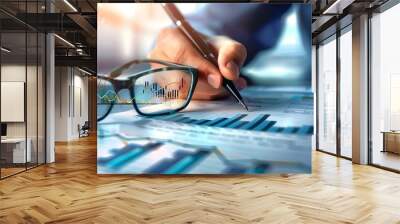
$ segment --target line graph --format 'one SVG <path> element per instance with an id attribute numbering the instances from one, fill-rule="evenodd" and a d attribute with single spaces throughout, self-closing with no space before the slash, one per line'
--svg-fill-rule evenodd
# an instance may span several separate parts
<path id="1" fill-rule="evenodd" d="M 98 103 L 96 104 L 109 104 L 114 103 L 127 104 L 127 103 L 131 104 L 134 100 L 134 98 L 130 97 L 122 97 L 117 94 L 116 94 L 114 90 L 106 90 L 108 91 L 102 94 L 98 91 L 97 94 Z"/>
<path id="2" fill-rule="evenodd" d="M 139 104 L 158 104 L 180 98 L 186 98 L 189 90 L 188 85 L 182 77 L 179 81 L 176 81 L 167 83 L 161 87 L 157 82 L 144 81 L 140 84 L 136 84 L 133 88 L 135 97 L 131 97 L 131 93 L 128 92 L 132 90 L 130 90 L 123 92 L 119 91 L 117 92 L 112 88 L 111 83 L 100 80 L 98 83 L 97 100 L 98 104 L 131 104 L 135 100 Z M 171 88 L 171 86 L 175 86 L 178 88 Z"/>

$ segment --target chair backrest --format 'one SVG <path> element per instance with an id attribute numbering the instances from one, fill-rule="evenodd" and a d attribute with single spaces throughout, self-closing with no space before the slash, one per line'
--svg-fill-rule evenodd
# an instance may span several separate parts
<path id="1" fill-rule="evenodd" d="M 84 126 L 83 124 L 82 129 L 89 129 L 90 127 L 89 123 L 90 125 L 89 121 L 85 121 Z"/>

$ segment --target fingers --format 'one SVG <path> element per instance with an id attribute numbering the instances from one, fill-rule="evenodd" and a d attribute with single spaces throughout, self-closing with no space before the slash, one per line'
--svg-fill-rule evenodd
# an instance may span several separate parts
<path id="1" fill-rule="evenodd" d="M 229 94 L 224 88 L 216 89 L 211 87 L 205 82 L 202 81 L 204 80 L 199 80 L 195 91 L 192 99 L 199 100 L 215 100 L 224 98 L 229 96 Z M 244 78 L 240 78 L 233 82 L 239 90 L 243 89 L 247 86 L 247 82 Z"/>
<path id="2" fill-rule="evenodd" d="M 191 42 L 178 30 L 174 28 L 167 28 L 160 32 L 157 40 L 156 47 L 150 52 L 149 57 L 154 59 L 170 61 L 173 62 L 188 65 L 197 68 L 200 73 L 199 75 L 205 79 L 212 87 L 216 88 L 220 88 L 222 84 L 222 75 L 218 68 L 213 64 L 204 58 L 202 56 L 193 46 Z"/>
<path id="3" fill-rule="evenodd" d="M 181 55 L 181 57 L 176 58 L 172 58 L 164 53 L 162 52 L 153 52 L 149 56 L 154 59 L 162 60 L 171 61 L 182 64 L 186 64 L 191 66 L 197 68 L 200 73 L 200 78 L 207 80 L 208 84 L 212 86 L 213 88 L 217 89 L 221 87 L 222 83 L 222 75 L 218 69 L 210 62 L 202 57 L 199 53 L 195 52 L 187 52 Z"/>
<path id="4" fill-rule="evenodd" d="M 217 67 L 207 60 L 202 57 L 201 55 L 196 52 L 197 55 L 188 58 L 191 62 L 191 64 L 199 70 L 202 76 L 206 78 L 208 83 L 213 87 L 217 89 L 221 87 L 222 83 L 222 76 L 220 72 Z M 189 63 L 189 62 L 190 61 L 186 62 Z"/>
<path id="5" fill-rule="evenodd" d="M 199 78 L 202 79 L 202 82 L 207 83 L 215 89 L 219 89 L 222 85 L 224 77 L 231 80 L 237 80 L 238 87 L 245 85 L 239 78 L 240 68 L 245 60 L 247 55 L 245 47 L 241 44 L 226 37 L 215 37 L 209 40 L 211 46 L 215 49 L 218 56 L 218 66 L 216 66 L 212 63 L 204 58 L 202 56 L 187 38 L 176 28 L 164 28 L 159 34 L 155 48 L 150 52 L 149 57 L 155 59 L 168 61 L 192 66 L 198 69 L 199 73 Z"/>
<path id="6" fill-rule="evenodd" d="M 247 56 L 247 52 L 245 47 L 240 43 L 225 37 L 218 37 L 211 40 L 211 43 L 214 47 L 218 53 L 218 63 L 219 69 L 223 76 L 228 79 L 233 80 L 239 79 L 240 68 L 243 64 Z"/>
<path id="7" fill-rule="evenodd" d="M 216 89 L 209 85 L 207 81 L 201 78 L 197 84 L 194 94 L 192 98 L 192 99 L 199 100 L 214 100 L 226 97 L 228 95 L 227 91 L 223 88 Z"/>

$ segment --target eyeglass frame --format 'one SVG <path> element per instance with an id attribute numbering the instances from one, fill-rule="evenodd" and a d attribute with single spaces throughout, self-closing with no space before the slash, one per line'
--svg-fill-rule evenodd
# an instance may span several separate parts
<path id="1" fill-rule="evenodd" d="M 186 108 L 190 102 L 194 93 L 195 86 L 197 85 L 198 79 L 198 70 L 195 68 L 190 66 L 164 61 L 151 59 L 145 60 L 134 60 L 127 63 L 123 65 L 115 70 L 111 72 L 109 76 L 97 76 L 97 79 L 109 81 L 114 89 L 116 96 L 122 89 L 128 89 L 131 97 L 133 106 L 137 113 L 140 115 L 148 117 L 157 116 L 167 115 L 171 114 L 176 113 Z M 134 88 L 136 80 L 151 73 L 155 73 L 163 71 L 171 71 L 173 70 L 178 70 L 188 72 L 192 76 L 192 80 L 189 91 L 189 94 L 184 105 L 179 108 L 170 111 L 151 114 L 147 114 L 142 112 L 138 107 L 135 98 L 135 93 Z M 120 80 L 114 79 L 121 75 L 124 70 L 128 69 L 131 65 L 136 64 L 140 64 L 153 63 L 164 65 L 167 67 L 151 69 L 132 74 L 128 78 L 127 80 Z M 106 113 L 101 118 L 97 118 L 97 121 L 100 121 L 106 118 L 110 113 L 115 103 L 114 99 L 110 104 L 110 106 Z"/>

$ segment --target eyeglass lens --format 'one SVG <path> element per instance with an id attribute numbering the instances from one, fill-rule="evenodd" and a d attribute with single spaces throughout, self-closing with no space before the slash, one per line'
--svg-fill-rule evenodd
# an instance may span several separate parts
<path id="1" fill-rule="evenodd" d="M 165 70 L 148 74 L 137 79 L 134 88 L 134 94 L 135 100 L 138 110 L 144 114 L 149 114 L 147 115 L 167 113 L 182 109 L 187 103 L 190 92 L 193 79 L 192 75 L 189 72 L 181 70 Z"/>
<path id="2" fill-rule="evenodd" d="M 102 119 L 108 114 L 111 109 L 112 105 L 113 104 L 117 101 L 117 97 L 118 97 L 113 87 L 112 83 L 106 80 L 100 79 L 98 79 L 97 82 L 97 120 L 101 120 Z"/>

